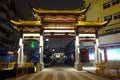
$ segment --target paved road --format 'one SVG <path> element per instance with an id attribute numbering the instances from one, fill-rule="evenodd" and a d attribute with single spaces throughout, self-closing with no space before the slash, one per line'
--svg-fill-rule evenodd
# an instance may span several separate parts
<path id="1" fill-rule="evenodd" d="M 73 68 L 69 67 L 56 67 L 52 68 L 45 68 L 44 70 L 37 73 L 26 75 L 20 77 L 8 79 L 6 80 L 108 80 L 110 79 L 103 78 L 92 74 L 85 71 L 78 71 Z"/>

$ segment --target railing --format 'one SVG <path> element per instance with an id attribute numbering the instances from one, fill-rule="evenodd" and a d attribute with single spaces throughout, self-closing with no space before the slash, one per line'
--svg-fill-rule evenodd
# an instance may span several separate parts
<path id="1" fill-rule="evenodd" d="M 9 68 L 9 70 L 14 68 L 15 62 L 0 62 L 0 70 L 8 70 Z"/>
<path id="2" fill-rule="evenodd" d="M 112 79 L 120 79 L 120 62 L 109 62 L 107 63 L 97 63 L 96 66 L 96 73 L 99 74 L 104 75 Z"/>

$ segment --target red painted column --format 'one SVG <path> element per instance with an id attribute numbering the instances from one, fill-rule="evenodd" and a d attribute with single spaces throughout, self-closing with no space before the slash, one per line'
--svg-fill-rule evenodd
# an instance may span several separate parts
<path id="1" fill-rule="evenodd" d="M 105 47 L 104 50 L 104 57 L 106 64 L 108 61 L 107 56 L 107 52 Z"/>

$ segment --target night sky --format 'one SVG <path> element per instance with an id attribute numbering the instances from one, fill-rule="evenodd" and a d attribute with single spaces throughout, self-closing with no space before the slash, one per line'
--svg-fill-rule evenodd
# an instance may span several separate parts
<path id="1" fill-rule="evenodd" d="M 29 5 L 29 2 L 33 7 L 37 8 L 50 9 L 61 9 L 59 10 L 68 9 L 75 9 L 80 8 L 80 4 L 81 0 L 15 0 L 15 5 L 17 10 L 20 15 L 22 15 L 22 18 L 25 19 L 29 19 L 33 17 L 32 14 L 31 9 Z"/>
<path id="2" fill-rule="evenodd" d="M 46 41 L 46 46 L 50 47 L 51 48 L 57 48 L 64 47 L 68 44 L 74 39 L 71 38 L 49 38 L 49 41 Z"/>

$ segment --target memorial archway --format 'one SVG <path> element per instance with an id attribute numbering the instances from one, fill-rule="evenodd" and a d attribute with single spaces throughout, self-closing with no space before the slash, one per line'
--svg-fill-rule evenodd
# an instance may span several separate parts
<path id="1" fill-rule="evenodd" d="M 67 37 L 68 36 L 74 36 L 75 38 L 75 60 L 74 67 L 78 70 L 82 70 L 82 65 L 80 61 L 80 42 L 85 41 L 92 41 L 96 42 L 95 47 L 96 45 L 96 59 L 95 63 L 97 63 L 101 61 L 100 59 L 100 55 L 98 51 L 98 30 L 103 27 L 109 22 L 107 21 L 82 21 L 84 20 L 84 16 L 88 9 L 88 8 L 82 10 L 78 9 L 72 10 L 51 10 L 37 9 L 33 8 L 33 13 L 37 20 L 35 21 L 26 21 L 22 20 L 14 21 L 16 20 L 11 20 L 11 23 L 14 24 L 14 28 L 15 28 L 21 32 L 21 35 L 26 34 L 34 34 L 38 35 L 37 38 L 39 41 L 39 49 L 40 57 L 39 64 L 41 67 L 42 70 L 43 68 L 43 52 L 44 40 L 43 40 L 45 36 L 50 36 L 48 37 L 57 36 L 61 36 L 63 35 Z M 20 46 L 21 53 L 19 53 L 19 55 L 23 56 L 23 43 L 21 43 Z M 21 41 L 25 41 L 22 39 L 24 39 L 22 35 L 21 37 Z M 18 64 L 23 63 L 21 58 L 22 61 L 19 61 Z"/>

